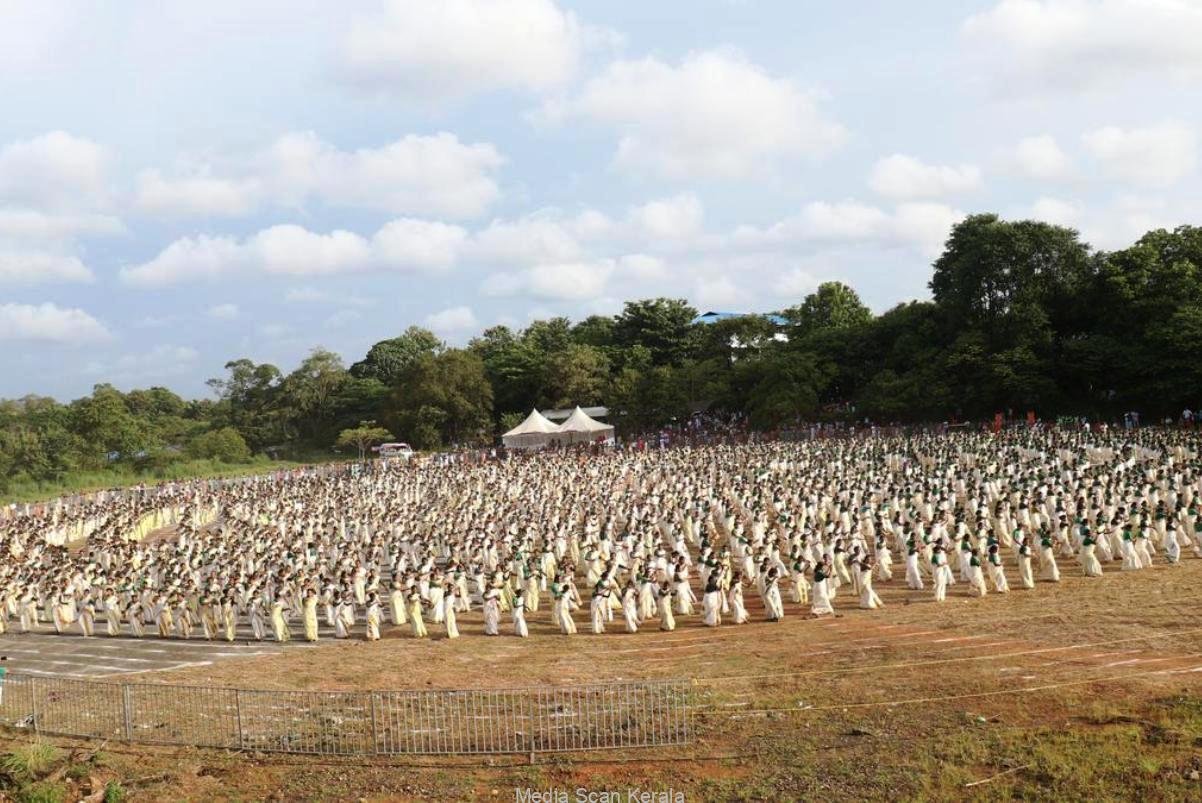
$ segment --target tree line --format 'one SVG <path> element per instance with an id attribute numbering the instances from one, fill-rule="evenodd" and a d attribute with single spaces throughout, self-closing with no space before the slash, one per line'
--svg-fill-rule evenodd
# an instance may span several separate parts
<path id="1" fill-rule="evenodd" d="M 748 315 L 706 324 L 693 322 L 699 312 L 683 299 L 658 298 L 628 302 L 618 315 L 536 320 L 519 332 L 503 325 L 486 329 L 460 349 L 415 326 L 374 346 L 351 366 L 329 350 L 316 348 L 291 372 L 243 358 L 226 363 L 224 376 L 208 381 L 214 398 L 189 401 L 162 387 L 122 393 L 108 384 L 69 404 L 35 396 L 0 402 L 0 488 L 17 479 L 54 480 L 72 472 L 124 466 L 153 471 L 189 458 L 236 464 L 256 454 L 304 455 L 340 443 L 363 449 L 369 430 L 376 440 L 388 434 L 422 448 L 488 443 L 534 408 L 606 405 L 619 432 L 643 431 L 703 410 L 744 414 L 752 427 L 771 429 L 814 419 L 867 418 L 881 422 L 984 419 L 999 411 L 1112 418 L 1130 409 L 1155 417 L 1196 406 L 1202 393 L 1202 227 L 1150 231 L 1129 248 L 1108 253 L 1092 249 L 1071 229 L 1034 221 L 1005 221 L 986 213 L 969 217 L 954 227 L 930 277 L 931 300 L 905 302 L 874 316 L 851 287 L 832 281 L 773 316 Z"/>

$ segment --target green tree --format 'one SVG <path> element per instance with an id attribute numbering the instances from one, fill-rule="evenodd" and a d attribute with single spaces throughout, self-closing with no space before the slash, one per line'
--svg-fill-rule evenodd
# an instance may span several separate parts
<path id="1" fill-rule="evenodd" d="M 622 312 L 614 321 L 613 336 L 616 345 L 624 349 L 640 345 L 649 351 L 654 365 L 678 365 L 688 356 L 689 334 L 698 311 L 682 299 L 657 298 L 653 299 L 627 302 Z"/>
<path id="2" fill-rule="evenodd" d="M 742 384 L 750 388 L 746 408 L 753 426 L 765 428 L 782 426 L 815 415 L 824 385 L 829 379 L 813 355 L 799 350 L 781 347 L 772 349 L 759 359 L 741 363 L 737 369 Z"/>
<path id="3" fill-rule="evenodd" d="M 319 347 L 314 349 L 281 383 L 279 409 L 294 431 L 303 439 L 315 444 L 330 441 L 328 435 L 335 427 L 336 402 L 349 377 L 340 357 L 334 353 Z"/>
<path id="4" fill-rule="evenodd" d="M 286 421 L 277 404 L 282 376 L 277 366 L 268 363 L 256 364 L 245 357 L 225 363 L 227 378 L 212 378 L 206 383 L 219 398 L 211 416 L 214 423 L 220 426 L 235 426 L 253 450 L 280 445 L 290 437 L 286 427 Z"/>
<path id="5" fill-rule="evenodd" d="M 1093 344 L 1099 347 L 1091 352 L 1100 359 L 1099 371 L 1093 382 L 1115 392 L 1114 405 L 1128 409 L 1133 406 L 1156 414 L 1177 413 L 1184 405 L 1197 406 L 1198 394 L 1197 322 L 1202 315 L 1202 227 L 1183 226 L 1173 231 L 1159 230 L 1147 233 L 1131 247 L 1108 255 L 1099 267 L 1098 294 L 1091 300 Z"/>
<path id="6" fill-rule="evenodd" d="M 481 335 L 470 342 L 468 348 L 481 359 L 487 378 L 494 393 L 495 408 L 499 413 L 514 412 L 528 412 L 536 403 L 541 387 L 542 355 L 530 341 L 517 335 L 506 326 L 494 326 L 484 331 Z"/>
<path id="7" fill-rule="evenodd" d="M 225 463 L 243 463 L 250 460 L 251 452 L 246 442 L 238 430 L 232 427 L 224 427 L 197 435 L 187 446 L 187 454 L 193 458 L 216 460 Z"/>
<path id="8" fill-rule="evenodd" d="M 446 444 L 469 444 L 487 440 L 492 429 L 492 389 L 487 379 L 483 362 L 477 353 L 462 349 L 447 349 L 441 353 L 423 358 L 410 368 L 402 377 L 386 407 L 386 419 L 391 431 L 399 434 L 418 448 L 433 449 Z"/>
<path id="9" fill-rule="evenodd" d="M 678 371 L 670 366 L 649 366 L 641 369 L 625 368 L 620 371 L 613 381 L 611 408 L 623 426 L 635 430 L 658 426 L 683 417 L 689 412 L 684 384 L 679 380 Z"/>
<path id="10" fill-rule="evenodd" d="M 779 327 L 766 316 L 758 315 L 743 315 L 693 327 L 691 336 L 692 346 L 690 350 L 698 361 L 715 360 L 730 365 L 737 360 L 755 357 L 777 337 Z"/>
<path id="11" fill-rule="evenodd" d="M 429 330 L 416 326 L 410 326 L 400 336 L 378 342 L 371 347 L 364 359 L 352 365 L 350 369 L 351 376 L 361 379 L 375 379 L 387 388 L 394 387 L 406 371 L 418 361 L 443 349 L 443 343 Z"/>
<path id="12" fill-rule="evenodd" d="M 386 429 L 377 425 L 375 421 L 361 421 L 358 427 L 345 429 L 340 432 L 334 446 L 341 447 L 353 446 L 357 448 L 360 462 L 365 459 L 367 450 L 372 446 L 387 442 L 393 438 L 392 434 Z"/>
<path id="13" fill-rule="evenodd" d="M 839 281 L 829 281 L 823 283 L 799 305 L 783 311 L 782 315 L 789 321 L 788 333 L 791 339 L 804 338 L 823 331 L 852 329 L 864 326 L 872 320 L 872 313 L 851 287 Z"/>
<path id="14" fill-rule="evenodd" d="M 613 346 L 615 318 L 609 316 L 591 315 L 572 326 L 570 332 L 572 340 L 576 343 L 600 349 L 605 349 Z"/>
<path id="15" fill-rule="evenodd" d="M 143 452 L 154 445 L 148 424 L 131 413 L 121 392 L 106 383 L 94 386 L 92 395 L 73 402 L 71 406 L 72 429 L 91 447 L 89 457 L 92 465 L 99 467 L 108 459 L 131 461 L 141 456 Z"/>
<path id="16" fill-rule="evenodd" d="M 598 348 L 572 343 L 563 350 L 547 355 L 541 397 L 545 406 L 557 408 L 594 405 L 603 402 L 609 378 L 609 362 Z"/>

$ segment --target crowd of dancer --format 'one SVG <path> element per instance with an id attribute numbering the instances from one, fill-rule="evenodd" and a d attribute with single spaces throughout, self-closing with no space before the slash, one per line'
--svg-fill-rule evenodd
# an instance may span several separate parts
<path id="1" fill-rule="evenodd" d="M 338 637 L 377 639 L 390 627 L 415 637 L 459 637 L 462 615 L 480 609 L 484 635 L 529 635 L 529 622 L 540 617 L 562 633 L 672 629 L 691 618 L 707 626 L 749 623 L 748 597 L 759 598 L 756 619 L 830 615 L 839 606 L 878 609 L 877 583 L 901 587 L 903 594 L 943 601 L 950 593 L 981 597 L 1058 582 L 1066 571 L 1090 577 L 1180 562 L 1184 553 L 1202 557 L 1200 435 L 1188 430 L 1148 429 L 1107 433 L 1034 429 L 1017 432 L 884 437 L 865 434 L 821 440 L 540 455 L 476 464 L 396 463 L 374 469 L 253 478 L 219 485 L 199 482 L 72 503 L 60 501 L 0 518 L 0 630 L 215 639 L 319 639 L 322 622 Z"/>

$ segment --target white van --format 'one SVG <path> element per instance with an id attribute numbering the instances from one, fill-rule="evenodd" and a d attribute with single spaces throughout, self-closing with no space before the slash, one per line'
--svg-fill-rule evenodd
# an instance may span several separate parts
<path id="1" fill-rule="evenodd" d="M 410 460 L 415 453 L 408 443 L 385 443 L 375 448 L 381 459 L 399 458 L 405 460 Z"/>

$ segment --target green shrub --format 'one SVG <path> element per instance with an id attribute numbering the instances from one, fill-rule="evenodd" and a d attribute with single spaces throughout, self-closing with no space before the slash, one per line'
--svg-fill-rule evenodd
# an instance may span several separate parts
<path id="1" fill-rule="evenodd" d="M 37 739 L 15 749 L 0 758 L 0 769 L 17 783 L 25 783 L 35 780 L 49 772 L 62 757 L 62 751 L 53 745 Z"/>
<path id="2" fill-rule="evenodd" d="M 55 782 L 41 781 L 24 786 L 16 793 L 15 798 L 20 803 L 64 803 L 67 798 L 67 788 L 63 783 Z"/>
<path id="3" fill-rule="evenodd" d="M 237 463 L 249 461 L 251 452 L 242 435 L 232 427 L 225 427 L 204 433 L 196 437 L 188 444 L 187 451 L 192 458 L 213 459 L 228 463 Z"/>
<path id="4" fill-rule="evenodd" d="M 103 799 L 104 803 L 122 803 L 125 799 L 125 791 L 119 781 L 111 780 L 105 786 Z"/>

